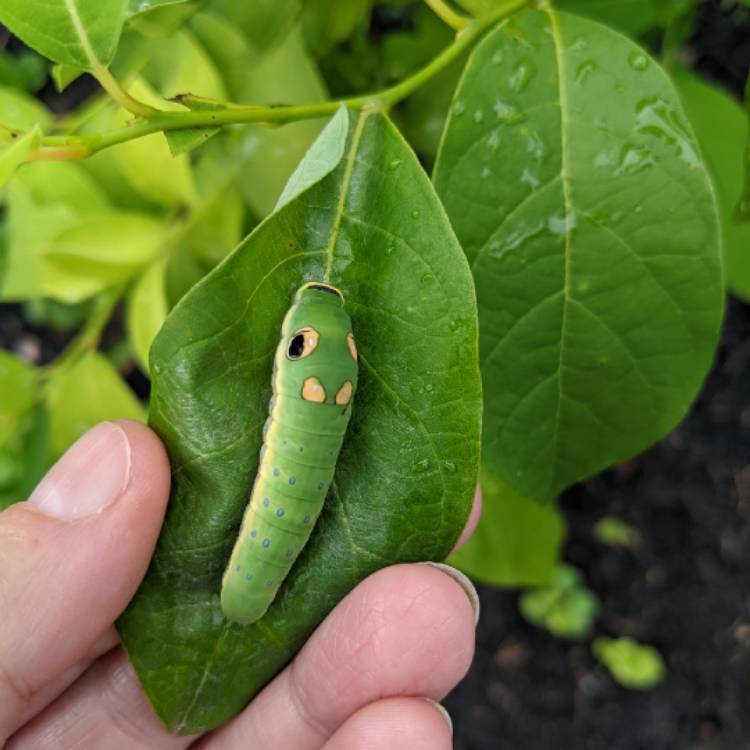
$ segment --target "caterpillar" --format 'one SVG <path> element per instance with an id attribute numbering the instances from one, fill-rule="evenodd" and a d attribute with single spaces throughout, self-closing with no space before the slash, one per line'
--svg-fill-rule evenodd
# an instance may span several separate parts
<path id="1" fill-rule="evenodd" d="M 325 501 L 349 421 L 358 377 L 358 356 L 350 319 L 344 308 L 344 298 L 336 287 L 320 282 L 308 282 L 298 290 L 283 323 L 280 343 L 276 349 L 272 379 L 273 393 L 265 426 L 258 470 L 237 538 L 222 580 L 220 600 L 223 613 L 229 620 L 248 625 L 264 615 L 309 537 Z"/>

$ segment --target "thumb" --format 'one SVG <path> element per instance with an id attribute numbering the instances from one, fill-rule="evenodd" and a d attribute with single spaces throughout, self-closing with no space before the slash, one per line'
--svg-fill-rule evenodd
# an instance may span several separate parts
<path id="1" fill-rule="evenodd" d="M 79 661 L 93 658 L 92 652 L 133 595 L 146 570 L 160 528 L 169 492 L 169 464 L 162 444 L 148 428 L 135 422 L 102 423 L 83 436 L 54 466 L 26 502 L 15 505 L 0 514 L 0 726 L 0 744 L 16 727 L 36 693 L 49 694 L 51 685 Z"/>

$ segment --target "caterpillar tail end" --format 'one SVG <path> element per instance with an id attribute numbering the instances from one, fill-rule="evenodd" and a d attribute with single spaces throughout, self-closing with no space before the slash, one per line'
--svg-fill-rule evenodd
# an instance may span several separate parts
<path id="1" fill-rule="evenodd" d="M 249 601 L 246 593 L 241 594 L 232 590 L 231 584 L 222 587 L 220 598 L 220 603 L 222 611 L 226 619 L 234 623 L 241 625 L 249 625 L 261 619 L 266 613 L 270 605 L 271 601 L 263 602 Z"/>

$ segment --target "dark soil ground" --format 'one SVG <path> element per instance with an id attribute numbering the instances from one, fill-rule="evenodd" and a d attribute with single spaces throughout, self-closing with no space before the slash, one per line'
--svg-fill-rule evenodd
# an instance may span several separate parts
<path id="1" fill-rule="evenodd" d="M 527 624 L 518 613 L 514 594 L 483 588 L 477 653 L 471 673 L 445 703 L 455 719 L 457 750 L 553 750 L 740 750 L 750 747 L 750 376 L 750 307 L 730 299 L 721 349 L 701 397 L 684 423 L 664 441 L 636 459 L 569 491 L 561 500 L 570 529 L 563 557 L 581 569 L 602 602 L 597 634 L 628 635 L 657 646 L 669 668 L 666 680 L 652 692 L 642 694 L 621 689 L 591 655 L 589 642 L 563 642 Z M 614 514 L 638 528 L 644 540 L 635 553 L 611 548 L 593 540 L 592 525 L 604 514 Z"/>

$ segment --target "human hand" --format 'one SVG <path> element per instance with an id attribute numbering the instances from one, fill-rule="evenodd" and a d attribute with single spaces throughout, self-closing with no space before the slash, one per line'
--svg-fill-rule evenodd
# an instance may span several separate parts
<path id="1" fill-rule="evenodd" d="M 464 675 L 472 660 L 478 599 L 471 583 L 455 570 L 431 565 L 398 565 L 377 572 L 364 581 L 331 612 L 289 666 L 270 682 L 242 713 L 226 725 L 199 738 L 170 735 L 152 712 L 121 646 L 113 624 L 135 592 L 147 568 L 161 526 L 169 493 L 170 472 L 165 450 L 154 433 L 140 423 L 122 422 L 101 424 L 82 437 L 49 472 L 26 503 L 15 504 L 0 515 L 0 746 L 8 738 L 7 750 L 86 748 L 169 750 L 173 748 L 295 750 L 437 750 L 452 747 L 449 722 L 436 704 Z M 478 500 L 461 541 L 468 537 L 480 514 Z"/>

